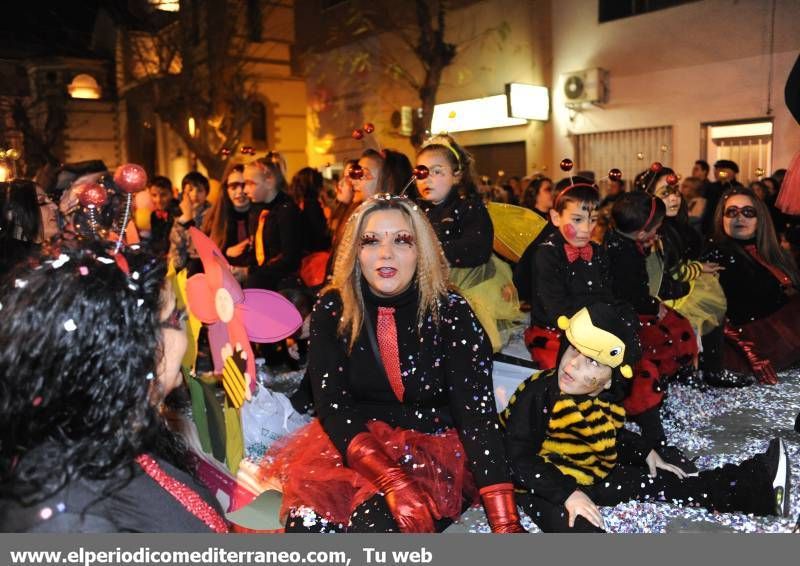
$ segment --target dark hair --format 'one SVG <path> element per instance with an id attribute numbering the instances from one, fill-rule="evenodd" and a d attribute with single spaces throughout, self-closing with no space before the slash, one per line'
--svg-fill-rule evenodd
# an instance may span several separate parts
<path id="1" fill-rule="evenodd" d="M 694 197 L 704 197 L 701 185 L 702 181 L 699 177 L 686 177 L 681 180 L 681 185 L 685 183 L 689 185 Z"/>
<path id="2" fill-rule="evenodd" d="M 635 192 L 624 193 L 613 205 L 611 214 L 615 228 L 621 232 L 631 234 L 641 231 L 648 231 L 662 222 L 665 216 L 666 209 L 662 200 L 642 191 L 633 191 Z"/>
<path id="3" fill-rule="evenodd" d="M 477 178 L 474 167 L 474 159 L 471 154 L 458 144 L 452 136 L 445 134 L 441 134 L 431 139 L 431 143 L 423 146 L 417 153 L 417 158 L 424 153 L 429 152 L 436 152 L 447 160 L 454 173 L 459 171 L 460 175 L 459 182 L 452 187 L 457 189 L 462 196 L 476 196 L 478 192 L 475 179 Z M 441 142 L 437 144 L 437 139 Z"/>
<path id="4" fill-rule="evenodd" d="M 704 160 L 696 160 L 694 165 L 698 165 L 706 174 L 710 171 L 710 167 L 708 162 Z"/>
<path id="5" fill-rule="evenodd" d="M 552 179 L 542 176 L 533 179 L 523 191 L 522 201 L 521 205 L 530 209 L 534 209 L 536 201 L 537 201 L 539 192 L 545 183 L 550 183 L 552 186 Z"/>
<path id="6" fill-rule="evenodd" d="M 731 160 L 725 159 L 720 159 L 715 162 L 714 165 L 715 168 L 724 168 L 731 169 L 735 174 L 739 174 L 739 169 L 738 164 Z"/>
<path id="7" fill-rule="evenodd" d="M 173 187 L 170 179 L 164 176 L 155 176 L 149 181 L 148 187 L 154 186 L 162 190 L 166 190 L 172 193 Z"/>
<path id="8" fill-rule="evenodd" d="M 765 183 L 759 180 L 755 180 L 750 182 L 748 186 L 757 196 L 756 191 L 757 188 L 760 188 L 763 194 L 763 197 L 758 197 L 764 200 L 770 195 L 769 191 Z"/>
<path id="9" fill-rule="evenodd" d="M 298 204 L 306 200 L 313 200 L 318 198 L 323 185 L 323 178 L 321 173 L 316 169 L 309 167 L 305 167 L 298 171 L 294 176 L 288 191 L 293 200 Z"/>
<path id="10" fill-rule="evenodd" d="M 244 165 L 240 163 L 229 164 L 223 175 L 220 193 L 216 201 L 208 212 L 203 223 L 202 229 L 219 248 L 224 251 L 227 235 L 229 218 L 234 209 L 234 205 L 229 196 L 227 190 L 227 184 L 228 178 L 234 171 L 243 175 L 244 169 Z"/>
<path id="11" fill-rule="evenodd" d="M 276 151 L 268 151 L 264 156 L 256 159 L 252 162 L 263 168 L 265 168 L 270 171 L 276 180 L 276 189 L 285 191 L 288 187 L 285 174 L 286 168 L 286 164 L 282 155 Z"/>
<path id="12" fill-rule="evenodd" d="M 206 193 L 210 193 L 210 185 L 207 177 L 201 173 L 196 171 L 193 171 L 186 174 L 183 178 L 180 186 L 182 191 L 188 183 L 189 184 L 198 189 L 203 189 Z"/>
<path id="13" fill-rule="evenodd" d="M 377 184 L 376 193 L 387 193 L 395 195 L 399 194 L 410 180 L 412 175 L 412 166 L 408 157 L 404 154 L 396 150 L 386 149 L 379 151 L 370 148 L 363 151 L 361 158 L 370 158 L 379 161 L 381 165 Z"/>
<path id="14" fill-rule="evenodd" d="M 3 315 L 0 319 L 0 375 L 4 376 L 0 405 L 0 497 L 12 497 L 26 504 L 48 497 L 76 478 L 124 480 L 130 477 L 134 457 L 155 445 L 160 426 L 152 401 L 152 388 L 157 382 L 157 359 L 161 354 L 160 333 L 161 291 L 167 270 L 164 262 L 142 251 L 127 251 L 115 256 L 101 242 L 59 241 L 48 247 L 36 258 L 38 266 L 18 266 L 13 275 L 17 283 L 0 288 Z"/>
<path id="15" fill-rule="evenodd" d="M 35 182 L 25 179 L 16 179 L 12 181 L 0 183 L 0 241 L 19 240 L 30 242 L 35 242 L 41 240 L 43 236 L 43 229 L 36 186 Z"/>
<path id="16" fill-rule="evenodd" d="M 789 276 L 795 286 L 800 285 L 800 274 L 793 257 L 782 248 L 777 238 L 769 209 L 765 203 L 754 194 L 751 189 L 740 186 L 736 186 L 725 191 L 720 198 L 717 207 L 714 212 L 713 229 L 713 239 L 720 244 L 725 245 L 749 261 L 754 261 L 750 255 L 745 253 L 739 245 L 730 245 L 732 239 L 725 233 L 723 225 L 723 215 L 727 200 L 734 195 L 742 195 L 749 198 L 757 212 L 757 220 L 755 241 L 758 252 L 768 263 L 776 266 Z"/>
<path id="17" fill-rule="evenodd" d="M 600 200 L 599 191 L 592 181 L 588 178 L 577 176 L 561 179 L 556 185 L 554 191 L 554 204 L 553 209 L 560 215 L 569 203 L 574 202 L 583 204 L 585 209 L 590 211 L 594 210 L 598 207 Z"/>

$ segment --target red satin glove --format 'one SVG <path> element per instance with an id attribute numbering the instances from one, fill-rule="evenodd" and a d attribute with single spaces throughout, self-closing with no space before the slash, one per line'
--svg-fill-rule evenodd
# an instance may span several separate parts
<path id="1" fill-rule="evenodd" d="M 757 351 L 753 342 L 742 337 L 741 333 L 727 323 L 724 328 L 724 335 L 744 354 L 753 373 L 760 383 L 770 385 L 774 385 L 778 383 L 778 377 L 769 359 L 762 358 Z"/>
<path id="2" fill-rule="evenodd" d="M 424 491 L 394 462 L 385 453 L 381 445 L 371 433 L 364 432 L 357 435 L 350 443 L 347 450 L 347 465 L 354 469 L 372 483 L 383 493 L 388 506 L 401 531 L 405 533 L 435 533 L 434 520 L 441 518 L 436 505 L 429 495 Z"/>
<path id="3" fill-rule="evenodd" d="M 514 498 L 513 483 L 500 483 L 481 488 L 479 491 L 489 524 L 492 532 L 505 534 L 514 533 L 526 533 L 527 531 L 522 527 Z"/>

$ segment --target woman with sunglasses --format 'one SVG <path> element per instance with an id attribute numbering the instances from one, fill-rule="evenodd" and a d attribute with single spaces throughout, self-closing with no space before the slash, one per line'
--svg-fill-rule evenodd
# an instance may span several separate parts
<path id="1" fill-rule="evenodd" d="M 477 191 L 473 158 L 450 135 L 438 135 L 426 141 L 417 155 L 417 171 L 423 171 L 426 175 L 416 174 L 416 186 L 419 196 L 418 202 L 436 231 L 450 267 L 450 281 L 462 292 L 486 331 L 495 352 L 502 348 L 504 340 L 502 330 L 510 327 L 510 323 L 520 318 L 519 301 L 509 265 L 493 255 L 494 230 L 491 218 Z"/>
<path id="2" fill-rule="evenodd" d="M 225 255 L 228 262 L 234 267 L 243 268 L 249 264 L 251 252 L 249 214 L 251 203 L 244 191 L 244 164 L 231 164 L 223 176 L 222 189 L 218 198 L 208 213 L 203 225 L 202 229 L 214 242 Z"/>
<path id="3" fill-rule="evenodd" d="M 727 315 L 729 323 L 725 328 L 724 364 L 726 368 L 740 372 L 753 373 L 760 382 L 770 384 L 778 382 L 775 373 L 800 361 L 800 302 L 797 292 L 800 281 L 800 275 L 793 259 L 778 243 L 767 206 L 749 188 L 737 187 L 723 193 L 714 215 L 714 233 L 704 259 L 719 264 L 724 270 L 720 272 L 720 282 L 727 298 Z"/>
<path id="4" fill-rule="evenodd" d="M 285 440 L 264 458 L 264 477 L 276 476 L 282 481 L 283 501 L 281 512 L 288 515 L 286 532 L 434 532 L 443 530 L 469 506 L 481 499 L 493 532 L 523 532 L 514 501 L 493 394 L 491 349 L 485 334 L 464 298 L 447 288 L 448 267 L 435 234 L 422 212 L 409 199 L 385 194 L 364 201 L 347 225 L 331 283 L 323 290 L 312 315 L 308 372 L 313 386 L 317 419 Z"/>
<path id="5" fill-rule="evenodd" d="M 664 167 L 649 184 L 655 195 L 665 203 L 665 217 L 659 229 L 662 250 L 659 255 L 661 269 L 652 274 L 660 279 L 658 296 L 669 306 L 689 320 L 697 337 L 701 340 L 701 351 L 718 348 L 722 338 L 722 325 L 726 310 L 726 299 L 716 275 L 722 268 L 716 263 L 699 261 L 702 245 L 701 236 L 689 224 L 688 207 L 680 191 L 679 180 L 672 169 Z M 704 355 L 700 359 L 703 381 L 709 385 L 720 386 L 743 385 L 738 378 L 713 363 L 709 366 Z M 693 366 L 684 366 L 679 373 L 678 379 L 694 386 L 702 383 Z"/>

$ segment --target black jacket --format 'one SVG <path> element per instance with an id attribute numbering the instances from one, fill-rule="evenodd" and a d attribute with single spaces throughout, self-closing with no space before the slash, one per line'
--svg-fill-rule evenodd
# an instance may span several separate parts
<path id="1" fill-rule="evenodd" d="M 265 248 L 266 259 L 263 265 L 259 266 L 255 255 L 255 242 L 252 247 L 254 251 L 251 256 L 250 271 L 268 270 L 284 274 L 294 273 L 299 267 L 301 255 L 302 238 L 299 211 L 297 206 L 285 192 L 279 191 L 277 195 L 271 202 L 252 206 L 250 210 L 251 233 L 255 238 L 259 217 L 262 210 L 267 210 L 269 214 L 263 227 L 263 240 Z"/>
<path id="2" fill-rule="evenodd" d="M 611 302 L 613 298 L 609 261 L 602 247 L 594 243 L 589 244 L 593 250 L 593 257 L 589 263 L 579 258 L 572 263 L 568 262 L 564 246 L 567 242 L 557 229 L 535 248 L 531 278 L 531 321 L 534 325 L 554 328 L 559 315 L 570 317 L 583 307 L 599 302 Z"/>
<path id="3" fill-rule="evenodd" d="M 518 292 L 520 299 L 532 303 L 534 294 L 533 285 L 533 276 L 534 268 L 533 259 L 537 246 L 540 244 L 554 232 L 559 231 L 549 220 L 543 229 L 526 249 L 514 269 L 513 278 L 513 282 Z"/>
<path id="4" fill-rule="evenodd" d="M 744 245 L 755 244 L 754 240 L 743 241 L 733 240 L 723 243 L 718 243 L 711 240 L 704 256 L 704 260 L 718 263 L 725 268 L 719 275 L 719 280 L 727 299 L 727 316 L 733 324 L 741 324 L 765 317 L 775 312 L 788 302 L 788 297 L 778 281 L 767 269 L 751 258 L 743 248 Z"/>
<path id="5" fill-rule="evenodd" d="M 658 299 L 650 295 L 649 284 L 649 278 L 646 266 L 646 256 L 639 249 L 634 241 L 621 235 L 613 229 L 606 232 L 605 247 L 609 261 L 612 266 L 611 273 L 613 297 L 631 304 L 636 312 L 641 315 L 658 315 L 660 303 Z"/>
<path id="6" fill-rule="evenodd" d="M 182 504 L 134 463 L 132 467 L 133 475 L 130 480 L 120 486 L 108 480 L 89 480 L 80 478 L 71 482 L 59 492 L 32 506 L 24 506 L 15 501 L 0 501 L 0 532 L 52 533 L 145 532 L 211 532 L 210 528 L 196 516 L 185 509 Z M 205 501 L 222 514 L 218 503 L 207 490 L 187 474 L 161 459 L 156 460 L 167 475 L 191 488 Z M 45 509 L 50 513 L 43 516 Z"/>
<path id="7" fill-rule="evenodd" d="M 438 205 L 419 199 L 418 204 L 427 215 L 439 239 L 449 264 L 453 267 L 474 267 L 482 265 L 489 261 L 492 253 L 494 236 L 492 221 L 485 206 L 479 198 L 474 196 L 466 197 L 460 196 L 457 190 L 452 190 L 447 198 Z"/>

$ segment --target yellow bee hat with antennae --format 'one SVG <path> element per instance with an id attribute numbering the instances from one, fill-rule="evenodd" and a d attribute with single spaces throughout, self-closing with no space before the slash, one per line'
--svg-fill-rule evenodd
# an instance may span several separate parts
<path id="1" fill-rule="evenodd" d="M 637 334 L 639 323 L 629 306 L 621 304 L 598 303 L 583 308 L 570 318 L 562 315 L 557 321 L 559 328 L 563 330 L 570 344 L 585 356 L 619 371 L 622 376 L 629 379 L 633 376 L 633 366 L 642 354 Z"/>

